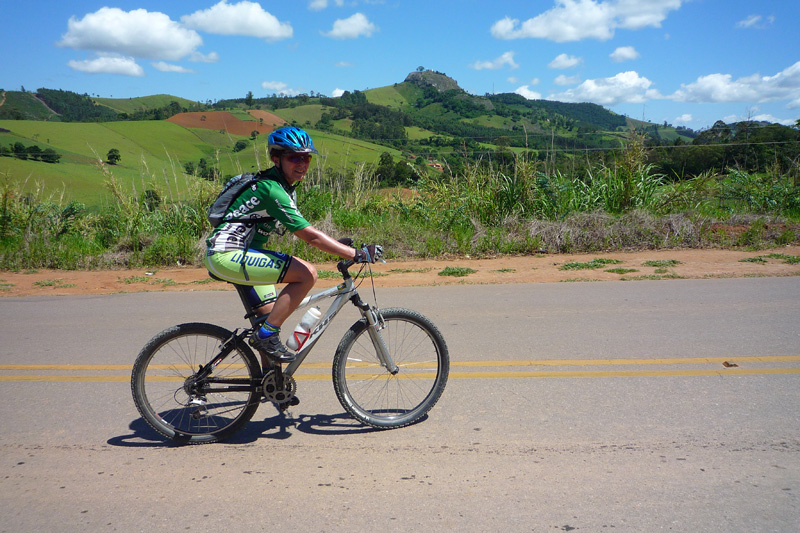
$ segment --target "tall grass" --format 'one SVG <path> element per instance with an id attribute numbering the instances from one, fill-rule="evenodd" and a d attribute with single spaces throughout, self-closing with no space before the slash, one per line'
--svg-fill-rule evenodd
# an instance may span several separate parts
<path id="1" fill-rule="evenodd" d="M 335 237 L 350 236 L 357 242 L 381 242 L 391 257 L 439 257 L 455 254 L 481 255 L 592 251 L 627 248 L 750 246 L 796 243 L 800 234 L 800 191 L 790 178 L 775 171 L 760 176 L 732 169 L 723 174 L 705 173 L 691 179 L 672 183 L 646 163 L 646 152 L 640 138 L 634 136 L 610 163 L 599 163 L 582 173 L 562 174 L 519 155 L 511 165 L 500 166 L 486 161 L 465 164 L 463 172 L 422 174 L 409 195 L 389 194 L 381 191 L 373 168 L 365 164 L 328 168 L 320 157 L 299 190 L 301 211 L 316 226 Z M 131 191 L 121 187 L 108 166 L 100 165 L 111 200 L 98 211 L 89 211 L 81 202 L 64 202 L 63 194 L 20 183 L 7 174 L 0 175 L 0 269 L 52 268 L 151 267 L 200 263 L 209 228 L 205 213 L 222 185 L 181 173 L 176 162 L 168 172 L 151 173 L 143 161 L 140 184 Z M 274 248 L 315 261 L 332 259 L 288 234 L 273 241 Z"/>

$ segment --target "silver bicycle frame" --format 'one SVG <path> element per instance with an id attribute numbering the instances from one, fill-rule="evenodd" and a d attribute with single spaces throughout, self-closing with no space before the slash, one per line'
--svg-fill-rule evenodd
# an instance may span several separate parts
<path id="1" fill-rule="evenodd" d="M 347 301 L 358 294 L 352 278 L 347 278 L 341 284 L 306 297 L 297 308 L 302 309 L 308 307 L 326 298 L 335 298 L 297 355 L 296 359 L 283 370 L 283 375 L 292 376 L 330 324 L 332 320 L 344 306 Z M 362 315 L 367 321 L 369 325 L 369 334 L 382 365 L 395 375 L 399 370 L 393 361 L 379 331 L 383 326 L 383 322 L 378 311 L 371 307 L 366 310 L 359 308 Z"/>

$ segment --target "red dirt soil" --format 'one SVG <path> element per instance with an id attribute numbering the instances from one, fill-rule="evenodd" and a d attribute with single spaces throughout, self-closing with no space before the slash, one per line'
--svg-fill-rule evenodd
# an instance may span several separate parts
<path id="1" fill-rule="evenodd" d="M 466 284 L 542 283 L 572 281 L 612 281 L 624 278 L 655 279 L 686 279 L 800 276 L 800 264 L 790 264 L 779 257 L 767 258 L 771 253 L 786 256 L 800 256 L 800 245 L 753 252 L 730 250 L 673 250 L 527 256 L 486 259 L 459 258 L 436 260 L 389 261 L 385 264 L 373 265 L 373 271 L 381 273 L 375 280 L 376 287 L 427 286 Z M 211 281 L 203 268 L 184 267 L 153 270 L 62 271 L 42 270 L 30 273 L 0 272 L 0 297 L 17 297 L 170 291 L 232 290 L 231 286 L 223 282 Z M 561 269 L 568 263 L 587 263 L 597 258 L 620 260 L 620 264 L 609 264 L 597 269 Z M 461 277 L 438 275 L 446 267 L 459 267 L 473 269 L 474 273 Z M 647 261 L 678 261 L 676 265 L 663 268 L 643 265 Z M 316 289 L 334 286 L 338 281 L 333 277 L 319 279 Z M 315 265 L 319 271 L 335 272 L 335 262 Z M 623 274 L 606 271 L 617 268 L 636 270 Z"/>
<path id="2" fill-rule="evenodd" d="M 254 110 L 249 112 L 257 121 L 244 121 L 225 111 L 194 112 L 180 113 L 166 120 L 187 128 L 196 128 L 218 130 L 223 130 L 236 135 L 249 136 L 253 131 L 257 131 L 261 134 L 270 132 L 286 123 L 283 119 L 270 113 L 258 110 Z M 263 119 L 262 123 L 258 123 L 258 119 Z"/>

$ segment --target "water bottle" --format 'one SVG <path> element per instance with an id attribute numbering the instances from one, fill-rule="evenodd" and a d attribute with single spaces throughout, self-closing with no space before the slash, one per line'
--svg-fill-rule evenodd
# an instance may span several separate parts
<path id="1" fill-rule="evenodd" d="M 310 335 L 311 332 L 320 320 L 322 315 L 321 310 L 317 307 L 313 307 L 308 310 L 302 318 L 287 341 L 286 346 L 294 351 L 298 351 L 304 344 Z"/>

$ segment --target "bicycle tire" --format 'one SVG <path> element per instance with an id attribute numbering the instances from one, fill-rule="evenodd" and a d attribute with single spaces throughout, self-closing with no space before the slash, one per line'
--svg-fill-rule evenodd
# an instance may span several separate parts
<path id="1" fill-rule="evenodd" d="M 202 365 L 206 365 L 219 353 L 221 345 L 233 335 L 229 330 L 215 325 L 203 323 L 187 323 L 171 327 L 154 336 L 140 351 L 132 370 L 131 387 L 134 402 L 143 419 L 158 433 L 176 442 L 194 444 L 201 444 L 222 441 L 241 429 L 253 416 L 260 402 L 260 394 L 253 386 L 247 391 L 230 392 L 226 391 L 209 392 L 201 398 L 191 396 L 184 386 Z M 212 371 L 215 378 L 236 379 L 248 384 L 261 377 L 261 369 L 251 349 L 239 340 L 228 356 Z M 193 399 L 206 405 L 190 403 Z"/>
<path id="2" fill-rule="evenodd" d="M 339 344 L 334 359 L 332 374 L 335 392 L 341 404 L 348 413 L 364 424 L 377 428 L 390 429 L 403 427 L 415 423 L 428 413 L 437 402 L 444 390 L 449 374 L 449 353 L 444 339 L 434 324 L 424 316 L 412 310 L 400 308 L 389 308 L 381 311 L 386 326 L 379 331 L 399 371 L 395 376 L 381 365 L 369 334 L 367 321 L 363 319 L 355 323 L 345 334 Z"/>

